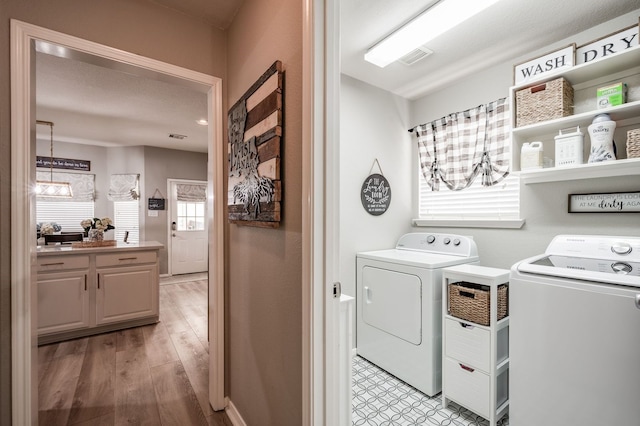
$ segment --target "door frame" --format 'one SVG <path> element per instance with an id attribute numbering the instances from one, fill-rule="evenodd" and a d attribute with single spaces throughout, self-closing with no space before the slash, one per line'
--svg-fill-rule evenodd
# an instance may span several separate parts
<path id="1" fill-rule="evenodd" d="M 126 66 L 168 81 L 200 89 L 207 93 L 209 130 L 208 135 L 211 145 L 208 150 L 207 184 L 209 244 L 209 324 L 210 351 L 209 382 L 210 403 L 215 410 L 225 409 L 224 384 L 224 203 L 226 196 L 223 190 L 225 145 L 223 138 L 224 114 L 222 108 L 222 79 L 194 71 L 16 20 L 11 20 L 11 39 L 10 43 L 11 65 L 11 241 L 12 245 L 11 266 L 12 391 L 12 424 L 28 425 L 37 423 L 37 357 L 37 334 L 36 330 L 37 300 L 35 296 L 36 234 L 32 224 L 35 217 L 35 195 L 29 189 L 34 185 L 35 131 L 35 57 L 33 46 L 35 41 L 45 41 Z"/>
<path id="2" fill-rule="evenodd" d="M 340 405 L 346 403 L 339 400 L 340 375 L 338 357 L 339 298 L 333 296 L 333 284 L 339 281 L 339 129 L 340 58 L 340 0 L 303 0 L 303 111 L 302 222 L 303 257 L 302 274 L 303 285 L 302 298 L 302 316 L 303 328 L 302 351 L 302 425 L 307 426 L 339 425 Z"/>
<path id="3" fill-rule="evenodd" d="M 168 275 L 171 276 L 173 275 L 172 266 L 173 262 L 172 258 L 173 248 L 173 244 L 171 225 L 172 210 L 171 193 L 172 195 L 171 188 L 172 183 L 188 183 L 199 184 L 206 183 L 208 188 L 209 184 L 208 182 L 199 180 L 191 179 L 181 179 L 167 178 L 167 199 L 168 203 L 167 208 L 167 236 L 168 266 Z M 208 231 L 208 222 L 206 225 L 207 227 L 206 231 Z M 210 207 L 207 204 L 207 209 Z M 209 215 L 207 210 L 207 216 Z"/>

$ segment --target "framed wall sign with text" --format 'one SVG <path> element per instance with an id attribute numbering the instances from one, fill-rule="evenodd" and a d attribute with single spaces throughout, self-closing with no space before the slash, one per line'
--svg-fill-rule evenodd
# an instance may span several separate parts
<path id="1" fill-rule="evenodd" d="M 615 193 L 570 194 L 568 202 L 568 213 L 640 213 L 640 192 L 617 192 Z"/>

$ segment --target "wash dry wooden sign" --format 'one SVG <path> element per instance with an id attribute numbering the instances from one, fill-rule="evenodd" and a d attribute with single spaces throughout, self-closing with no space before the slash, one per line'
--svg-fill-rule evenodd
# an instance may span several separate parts
<path id="1" fill-rule="evenodd" d="M 234 224 L 275 228 L 279 226 L 281 212 L 282 188 L 280 174 L 280 162 L 283 112 L 282 103 L 283 71 L 281 61 L 276 61 L 228 111 L 229 165 L 228 202 L 229 221 Z"/>

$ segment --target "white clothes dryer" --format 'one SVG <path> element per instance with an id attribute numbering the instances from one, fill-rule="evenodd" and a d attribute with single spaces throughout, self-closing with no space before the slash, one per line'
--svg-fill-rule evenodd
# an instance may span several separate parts
<path id="1" fill-rule="evenodd" d="M 476 244 L 470 237 L 448 234 L 424 233 L 410 233 L 401 237 L 394 249 L 358 253 L 356 258 L 357 266 L 357 310 L 356 331 L 357 353 L 371 362 L 431 397 L 441 391 L 442 277 L 442 268 L 467 263 L 479 263 Z"/>

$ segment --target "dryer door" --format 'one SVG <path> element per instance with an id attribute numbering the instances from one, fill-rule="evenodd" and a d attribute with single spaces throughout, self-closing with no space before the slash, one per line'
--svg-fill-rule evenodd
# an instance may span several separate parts
<path id="1" fill-rule="evenodd" d="M 422 283 L 419 277 L 415 275 L 379 268 L 367 265 L 362 268 L 362 316 L 365 323 L 397 337 L 418 346 L 422 340 Z"/>

